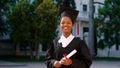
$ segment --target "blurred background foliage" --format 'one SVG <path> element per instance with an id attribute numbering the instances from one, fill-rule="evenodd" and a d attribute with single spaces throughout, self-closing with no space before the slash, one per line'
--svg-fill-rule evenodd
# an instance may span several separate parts
<path id="1" fill-rule="evenodd" d="M 6 15 L 9 11 L 10 13 L 10 6 L 14 5 L 16 0 L 0 0 L 0 36 L 4 36 L 2 35 L 9 33 L 9 28 L 10 28 Z"/>
<path id="2" fill-rule="evenodd" d="M 7 14 L 9 22 L 10 22 L 10 24 L 12 31 L 10 37 L 11 35 L 11 38 L 15 44 L 15 45 L 19 46 L 21 42 L 27 42 L 29 45 L 31 49 L 30 51 L 32 52 L 32 47 L 34 47 L 36 52 L 36 57 L 37 59 L 39 55 L 38 51 L 39 53 L 39 45 L 40 43 L 43 44 L 47 45 L 51 40 L 57 36 L 56 30 L 58 22 L 57 19 L 58 18 L 57 15 L 57 8 L 54 4 L 53 0 L 42 0 L 44 1 L 39 0 L 35 0 L 32 2 L 29 0 L 19 0 L 11 9 L 12 11 Z M 31 58 L 33 55 L 34 54 L 31 54 Z"/>

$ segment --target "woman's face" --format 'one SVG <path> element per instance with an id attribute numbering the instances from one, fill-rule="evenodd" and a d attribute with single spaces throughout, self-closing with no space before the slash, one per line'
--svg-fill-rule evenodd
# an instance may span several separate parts
<path id="1" fill-rule="evenodd" d="M 60 23 L 60 27 L 62 31 L 64 34 L 68 34 L 71 33 L 72 27 L 73 29 L 73 24 L 70 18 L 65 16 L 66 17 L 62 17 Z"/>

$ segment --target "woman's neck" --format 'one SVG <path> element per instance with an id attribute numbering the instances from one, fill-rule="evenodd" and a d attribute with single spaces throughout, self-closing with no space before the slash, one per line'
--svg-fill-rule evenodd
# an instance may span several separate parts
<path id="1" fill-rule="evenodd" d="M 64 33 L 63 35 L 67 38 L 68 37 L 72 34 L 70 33 Z"/>

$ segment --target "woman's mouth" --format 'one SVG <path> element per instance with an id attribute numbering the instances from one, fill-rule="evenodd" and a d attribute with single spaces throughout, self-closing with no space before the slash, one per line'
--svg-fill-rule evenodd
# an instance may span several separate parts
<path id="1" fill-rule="evenodd" d="M 62 28 L 66 30 L 69 28 L 67 27 Z"/>

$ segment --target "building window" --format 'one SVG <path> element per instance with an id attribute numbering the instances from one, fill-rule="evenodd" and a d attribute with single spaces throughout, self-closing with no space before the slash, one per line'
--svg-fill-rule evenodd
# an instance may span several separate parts
<path id="1" fill-rule="evenodd" d="M 88 32 L 89 32 L 89 28 L 87 27 L 83 27 L 83 33 Z"/>
<path id="2" fill-rule="evenodd" d="M 83 7 L 83 11 L 87 12 L 87 5 L 84 4 Z"/>
<path id="3" fill-rule="evenodd" d="M 95 13 L 95 11 L 96 7 L 94 5 L 93 7 L 93 13 Z"/>
<path id="4" fill-rule="evenodd" d="M 83 27 L 83 41 L 84 39 L 88 46 L 88 36 L 89 28 L 87 27 Z"/>

